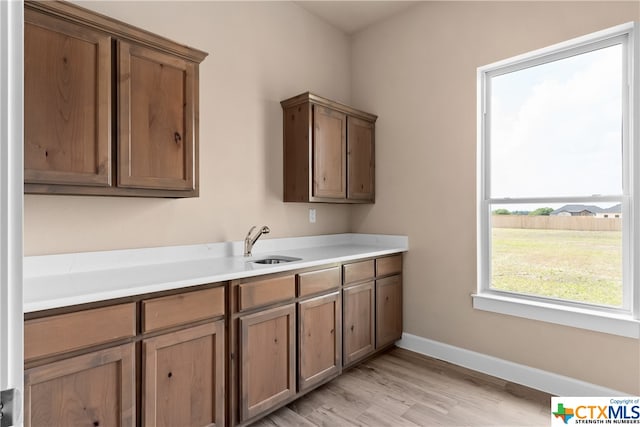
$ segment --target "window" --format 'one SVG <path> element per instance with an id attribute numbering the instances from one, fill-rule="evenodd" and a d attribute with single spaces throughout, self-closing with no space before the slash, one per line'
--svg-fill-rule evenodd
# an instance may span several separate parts
<path id="1" fill-rule="evenodd" d="M 633 131 L 634 92 L 638 61 L 633 56 L 634 24 L 617 27 L 487 66 L 478 69 L 478 289 L 473 307 L 625 335 L 640 336 L 637 295 L 634 277 L 638 262 L 633 260 L 637 188 L 632 179 L 640 169 L 637 145 Z M 598 318 L 607 320 L 594 328 Z"/>

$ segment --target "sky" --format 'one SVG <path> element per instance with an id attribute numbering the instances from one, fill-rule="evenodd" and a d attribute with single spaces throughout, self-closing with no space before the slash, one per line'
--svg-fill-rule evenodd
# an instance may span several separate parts
<path id="1" fill-rule="evenodd" d="M 489 107 L 491 112 L 491 159 L 491 179 L 490 198 L 548 197 L 606 195 L 622 195 L 622 45 L 615 45 L 610 47 L 511 73 L 493 77 L 491 81 L 492 95 Z"/>

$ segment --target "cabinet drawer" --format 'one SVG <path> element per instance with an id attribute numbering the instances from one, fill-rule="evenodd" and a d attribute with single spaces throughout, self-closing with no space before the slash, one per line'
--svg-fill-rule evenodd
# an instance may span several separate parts
<path id="1" fill-rule="evenodd" d="M 295 275 L 287 276 L 268 279 L 246 283 L 242 283 L 238 286 L 239 308 L 240 311 L 269 304 L 292 299 L 295 297 Z"/>
<path id="2" fill-rule="evenodd" d="M 383 276 L 402 272 L 402 254 L 380 258 L 376 259 L 376 277 Z"/>
<path id="3" fill-rule="evenodd" d="M 344 284 L 346 284 L 368 279 L 373 278 L 375 273 L 374 264 L 374 260 L 370 260 L 343 265 L 344 277 Z"/>
<path id="4" fill-rule="evenodd" d="M 332 268 L 304 273 L 298 274 L 298 296 L 303 297 L 339 287 L 341 282 L 340 271 L 339 267 Z"/>
<path id="5" fill-rule="evenodd" d="M 142 302 L 143 312 L 143 332 L 147 332 L 160 329 L 192 322 L 218 316 L 224 315 L 224 286 L 214 288 L 189 292 L 146 300 Z"/>
<path id="6" fill-rule="evenodd" d="M 25 322 L 24 331 L 25 359 L 30 360 L 36 358 L 79 349 L 124 338 L 135 336 L 136 332 L 135 302 L 107 307 L 94 309 L 30 320 Z"/>

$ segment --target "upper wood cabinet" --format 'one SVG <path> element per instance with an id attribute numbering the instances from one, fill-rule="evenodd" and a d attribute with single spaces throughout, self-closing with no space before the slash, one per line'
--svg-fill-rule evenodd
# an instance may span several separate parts
<path id="1" fill-rule="evenodd" d="M 305 93 L 281 102 L 283 110 L 284 168 L 284 202 L 368 203 L 373 203 L 375 199 L 374 170 L 375 160 L 375 123 L 377 116 L 357 110 L 342 104 L 309 93 Z"/>
<path id="2" fill-rule="evenodd" d="M 70 22 L 39 13 L 27 8 L 25 12 L 24 43 L 24 101 L 25 115 L 24 142 L 25 182 L 32 183 L 81 185 L 102 187 L 111 185 L 111 60 L 111 37 L 104 33 Z"/>
<path id="3" fill-rule="evenodd" d="M 25 193 L 111 195 L 165 197 L 193 197 L 198 195 L 198 65 L 207 54 L 66 2 L 39 2 L 25 1 Z"/>
<path id="4" fill-rule="evenodd" d="M 351 116 L 348 121 L 347 132 L 348 149 L 347 150 L 347 169 L 348 173 L 347 182 L 347 199 L 352 200 L 374 201 L 374 123 L 369 121 L 362 120 Z"/>
<path id="5" fill-rule="evenodd" d="M 195 143 L 192 126 L 195 106 L 194 97 L 194 84 L 196 84 L 196 68 L 193 63 L 155 50 L 121 41 L 118 45 L 119 63 L 119 106 L 120 112 L 118 172 L 119 185 L 123 187 L 186 190 L 193 190 L 195 182 L 194 157 Z"/>
<path id="6" fill-rule="evenodd" d="M 313 189 L 312 193 L 314 197 L 341 199 L 346 198 L 346 128 L 347 118 L 345 114 L 318 105 L 313 107 L 312 111 L 314 124 L 312 132 L 313 140 Z"/>

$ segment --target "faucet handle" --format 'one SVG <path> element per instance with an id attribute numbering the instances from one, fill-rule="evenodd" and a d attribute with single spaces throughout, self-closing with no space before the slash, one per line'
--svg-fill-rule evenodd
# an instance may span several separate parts
<path id="1" fill-rule="evenodd" d="M 262 234 L 266 234 L 270 233 L 270 231 L 269 227 L 265 225 L 261 228 L 261 232 Z"/>

